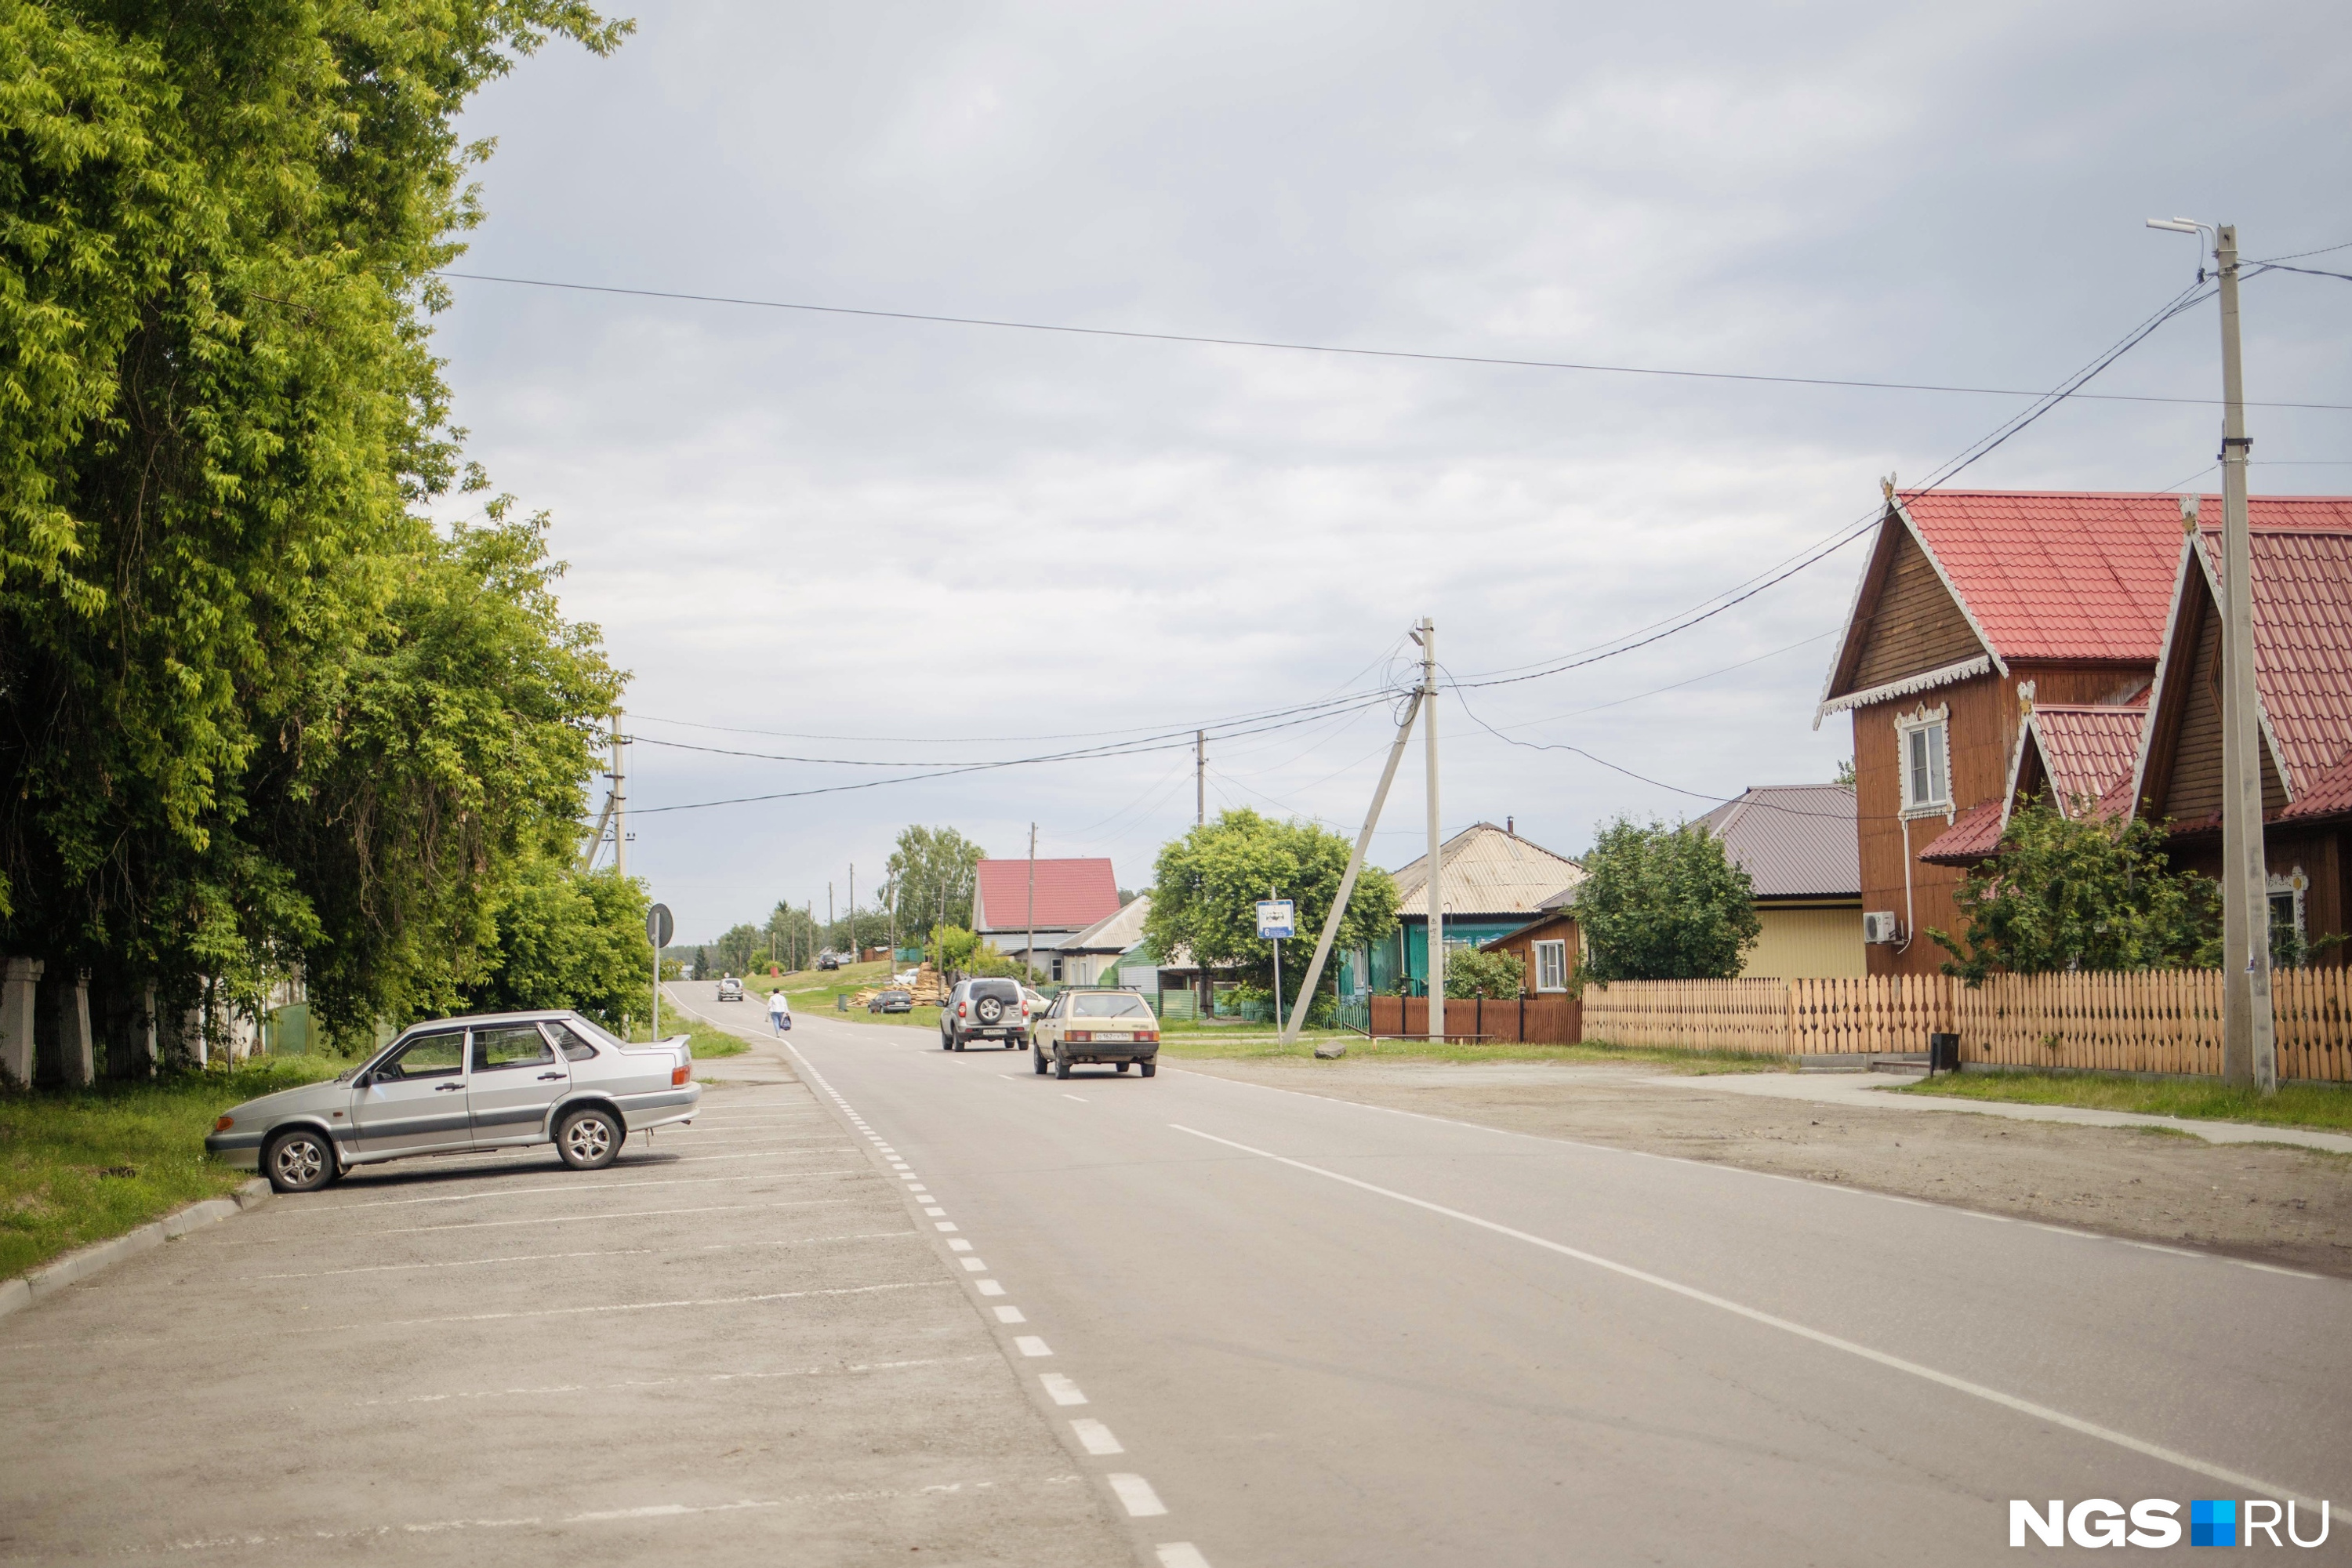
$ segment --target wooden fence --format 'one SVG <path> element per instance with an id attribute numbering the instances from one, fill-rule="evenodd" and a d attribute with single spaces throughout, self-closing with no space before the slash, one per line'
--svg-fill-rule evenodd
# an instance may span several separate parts
<path id="1" fill-rule="evenodd" d="M 1595 1041 L 1622 1046 L 1783 1056 L 1925 1052 L 1927 1034 L 1952 1029 L 1954 981 L 1933 976 L 1628 982 L 1589 985 L 1583 997 L 1585 1035 Z"/>
<path id="2" fill-rule="evenodd" d="M 1577 1043 L 1581 1037 L 1581 1009 L 1576 998 L 1561 994 L 1545 994 L 1511 1000 L 1447 999 L 1444 1018 L 1449 1038 L 1475 1040 L 1481 1043 Z M 1373 995 L 1368 998 L 1370 1036 L 1376 1037 L 1426 1037 L 1428 1030 L 1428 1005 L 1426 998 Z"/>

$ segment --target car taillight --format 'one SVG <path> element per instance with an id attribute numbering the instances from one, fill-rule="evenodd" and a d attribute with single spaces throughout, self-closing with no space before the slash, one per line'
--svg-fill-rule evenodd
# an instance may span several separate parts
<path id="1" fill-rule="evenodd" d="M 229 1130 L 234 1125 L 234 1118 L 229 1115 L 222 1115 L 217 1120 L 215 1125 L 215 1131 L 222 1131 Z"/>
<path id="2" fill-rule="evenodd" d="M 1070 1031 L 1066 1034 L 1066 1038 L 1072 1043 L 1091 1043 L 1092 1036 L 1091 1031 Z"/>
<path id="3" fill-rule="evenodd" d="M 1147 1043 L 1156 1043 L 1159 1037 L 1156 1031 L 1138 1032 L 1134 1037 L 1138 1041 Z"/>
<path id="4" fill-rule="evenodd" d="M 673 1088 L 686 1085 L 689 1080 L 691 1070 L 690 1065 L 681 1065 L 674 1068 L 671 1079 Z"/>
<path id="5" fill-rule="evenodd" d="M 957 1009 L 957 1016 L 961 1017 L 969 1016 L 968 1004 L 959 1002 Z"/>

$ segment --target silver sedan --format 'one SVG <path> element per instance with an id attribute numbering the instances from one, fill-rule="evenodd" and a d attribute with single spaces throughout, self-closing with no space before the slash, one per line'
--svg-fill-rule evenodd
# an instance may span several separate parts
<path id="1" fill-rule="evenodd" d="M 573 1011 L 536 1011 L 446 1018 L 416 1025 L 364 1063 L 332 1080 L 284 1090 L 237 1105 L 217 1120 L 205 1149 L 236 1167 L 261 1170 L 279 1192 L 315 1191 L 359 1163 L 551 1142 L 566 1165 L 586 1171 L 611 1163 L 628 1133 L 691 1120 L 702 1091 L 693 1080 L 690 1042 L 685 1035 L 653 1044 L 627 1045 Z"/>

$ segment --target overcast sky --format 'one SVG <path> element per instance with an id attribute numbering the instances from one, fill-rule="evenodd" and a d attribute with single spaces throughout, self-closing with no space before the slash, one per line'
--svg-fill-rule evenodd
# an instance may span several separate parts
<path id="1" fill-rule="evenodd" d="M 2352 12 L 2336 5 L 1554 5 L 698 4 L 639 7 L 639 32 L 610 60 L 553 47 L 478 100 L 465 130 L 498 139 L 467 272 L 891 310 L 1445 353 L 2009 388 L 2054 386 L 2193 281 L 2195 243 L 2141 227 L 2151 214 L 2235 222 L 2257 258 L 2352 241 Z M 1742 583 L 1866 516 L 1885 474 L 1917 479 L 2022 407 L 2019 398 L 1695 381 L 1121 341 L 458 282 L 438 338 L 473 453 L 525 507 L 551 510 L 569 612 L 604 626 L 643 741 L 917 764 L 894 771 L 635 746 L 634 805 L 686 806 L 1176 731 L 1403 679 L 1409 625 L 1433 616 L 1444 664 L 1465 680 L 1614 639 Z M 1476 719 L 1520 742 L 1575 745 L 1654 782 L 1492 736 L 1450 695 L 1440 708 L 1447 831 L 1486 818 L 1568 854 L 1615 814 L 1691 816 L 1748 784 L 1828 778 L 1851 749 L 1847 720 L 1811 721 L 1863 552 L 1854 545 L 1693 630 L 1585 669 L 1468 694 Z M 1191 748 L 637 818 L 631 864 L 695 939 L 792 902 L 868 895 L 899 826 L 951 824 L 999 854 L 1105 855 L 1133 888 L 1194 806 Z M 2067 403 L 1968 471 L 1963 487 L 2154 490 L 2210 485 L 2218 410 L 2163 404 Z M 1391 722 L 1382 707 L 1212 743 L 1208 801 L 1359 825 Z M 2352 284 L 2272 272 L 2244 289 L 2251 399 L 2352 404 Z M 2256 493 L 2352 491 L 2352 415 L 2255 408 Z M 2217 321 L 2210 302 L 2167 325 L 2091 388 L 2202 399 L 2218 392 Z M 1419 852 L 1418 742 L 1372 858 L 1395 868 Z"/>

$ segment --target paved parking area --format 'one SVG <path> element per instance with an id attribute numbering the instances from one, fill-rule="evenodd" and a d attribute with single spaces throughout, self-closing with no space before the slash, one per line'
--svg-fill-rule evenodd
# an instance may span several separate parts
<path id="1" fill-rule="evenodd" d="M 1136 1555 L 1014 1374 L 978 1300 L 979 1283 L 917 1211 L 902 1179 L 782 1068 L 761 1063 L 709 1089 L 695 1126 L 631 1140 L 619 1162 L 599 1173 L 567 1172 L 544 1150 L 373 1167 L 310 1197 L 282 1198 L 149 1253 L 0 1323 L 0 1561 L 161 1556 L 194 1562 L 312 1561 L 361 1555 L 433 1563 L 559 1551 L 568 1562 L 1119 1563 Z"/>

